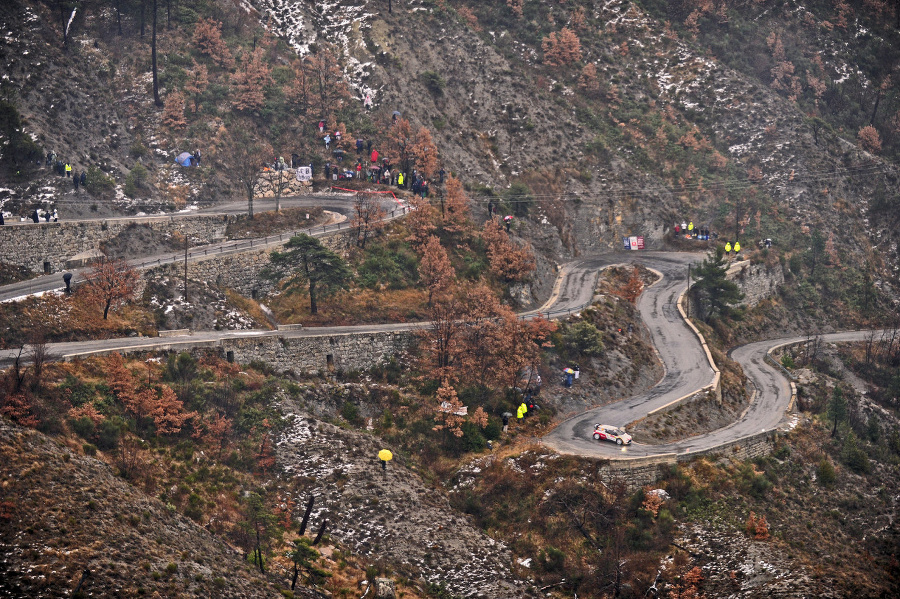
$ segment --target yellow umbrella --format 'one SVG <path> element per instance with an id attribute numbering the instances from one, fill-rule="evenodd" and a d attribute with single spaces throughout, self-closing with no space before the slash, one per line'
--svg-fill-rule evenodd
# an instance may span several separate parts
<path id="1" fill-rule="evenodd" d="M 379 451 L 378 456 L 379 459 L 386 462 L 391 460 L 393 456 L 392 452 L 386 449 L 383 449 Z"/>

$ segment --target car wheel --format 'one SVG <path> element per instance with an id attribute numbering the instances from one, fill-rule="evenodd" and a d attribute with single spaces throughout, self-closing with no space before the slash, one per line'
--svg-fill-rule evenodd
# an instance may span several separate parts
<path id="1" fill-rule="evenodd" d="M 622 445 L 623 443 L 622 439 L 617 439 L 616 441 L 617 445 Z"/>
<path id="2" fill-rule="evenodd" d="M 595 440 L 600 440 L 600 436 L 599 433 L 595 433 L 594 432 L 593 437 Z"/>

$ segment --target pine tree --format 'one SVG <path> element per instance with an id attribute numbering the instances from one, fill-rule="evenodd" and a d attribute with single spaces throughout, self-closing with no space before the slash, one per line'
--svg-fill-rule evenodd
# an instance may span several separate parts
<path id="1" fill-rule="evenodd" d="M 720 245 L 716 250 L 715 256 L 705 259 L 697 269 L 692 272 L 694 282 L 691 288 L 691 304 L 699 317 L 706 322 L 717 317 L 727 317 L 733 313 L 732 306 L 740 302 L 743 296 L 736 284 L 726 279 L 727 265 L 724 259 L 724 250 Z"/>
<path id="2" fill-rule="evenodd" d="M 249 111 L 257 110 L 265 106 L 265 87 L 272 83 L 270 70 L 265 60 L 265 48 L 261 45 L 245 59 L 241 69 L 233 77 L 236 90 L 236 95 L 233 105 L 234 109 Z"/>
<path id="3" fill-rule="evenodd" d="M 841 388 L 835 385 L 830 399 L 827 405 L 827 417 L 833 421 L 833 426 L 831 436 L 836 437 L 839 423 L 847 418 L 848 408 L 848 404 Z"/>
<path id="4" fill-rule="evenodd" d="M 288 278 L 286 289 L 291 290 L 305 286 L 310 298 L 310 311 L 314 316 L 318 310 L 317 298 L 336 292 L 340 289 L 346 289 L 353 276 L 352 272 L 342 258 L 322 245 L 320 241 L 306 234 L 302 234 L 291 238 L 285 246 L 285 252 L 271 252 L 270 257 L 270 264 L 263 272 L 263 276 L 275 280 Z"/>
<path id="5" fill-rule="evenodd" d="M 542 40 L 542 49 L 544 53 L 544 63 L 553 66 L 565 66 L 580 61 L 582 56 L 579 39 L 575 32 L 568 28 L 564 28 L 559 32 L 552 32 Z"/>
<path id="6" fill-rule="evenodd" d="M 208 55 L 218 65 L 226 69 L 230 69 L 234 67 L 234 58 L 224 41 L 222 37 L 221 30 L 222 24 L 210 18 L 198 21 L 195 27 L 193 39 L 201 53 Z"/>

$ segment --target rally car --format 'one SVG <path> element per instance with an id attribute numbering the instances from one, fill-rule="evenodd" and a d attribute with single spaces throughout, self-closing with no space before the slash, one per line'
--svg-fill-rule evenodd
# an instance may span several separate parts
<path id="1" fill-rule="evenodd" d="M 632 443 L 632 437 L 622 429 L 613 426 L 597 424 L 592 435 L 595 440 L 604 440 L 614 442 L 619 445 L 628 445 Z"/>

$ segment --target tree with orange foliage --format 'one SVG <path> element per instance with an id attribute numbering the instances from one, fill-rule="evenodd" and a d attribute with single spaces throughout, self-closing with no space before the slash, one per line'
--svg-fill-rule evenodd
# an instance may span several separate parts
<path id="1" fill-rule="evenodd" d="M 882 148 L 882 143 L 878 131 L 871 125 L 867 125 L 859 130 L 857 137 L 858 137 L 858 144 L 861 149 L 873 154 L 878 154 Z"/>
<path id="2" fill-rule="evenodd" d="M 183 129 L 187 124 L 184 116 L 185 106 L 185 97 L 181 92 L 176 90 L 167 95 L 162 120 L 163 125 L 173 130 Z"/>
<path id="3" fill-rule="evenodd" d="M 202 439 L 205 444 L 214 451 L 214 456 L 216 460 L 220 459 L 221 455 L 226 451 L 231 442 L 230 437 L 233 427 L 232 421 L 223 415 L 218 414 L 211 419 L 204 422 L 203 427 Z"/>
<path id="4" fill-rule="evenodd" d="M 384 225 L 385 212 L 381 205 L 381 201 L 378 195 L 370 193 L 361 192 L 357 192 L 354 204 L 354 210 L 353 217 L 351 221 L 351 228 L 356 229 L 356 245 L 360 248 L 364 248 L 369 237 Z"/>
<path id="5" fill-rule="evenodd" d="M 424 250 L 419 267 L 419 278 L 428 290 L 428 302 L 430 306 L 435 295 L 443 295 L 449 291 L 455 279 L 455 270 L 451 264 L 446 251 L 441 244 L 439 239 L 433 235 L 428 237 L 424 245 Z"/>
<path id="6" fill-rule="evenodd" d="M 424 251 L 425 243 L 436 227 L 434 224 L 435 210 L 426 199 L 414 195 L 409 201 L 410 207 L 410 211 L 405 219 L 406 225 L 410 233 L 406 240 L 411 242 L 416 250 L 420 254 Z"/>
<path id="7" fill-rule="evenodd" d="M 153 419 L 157 434 L 174 434 L 179 432 L 187 420 L 196 417 L 196 412 L 184 413 L 183 404 L 169 386 L 149 387 L 138 391 L 136 378 L 128 369 L 120 353 L 112 353 L 105 360 L 107 383 L 115 396 L 139 422 L 144 419 Z"/>
<path id="8" fill-rule="evenodd" d="M 543 319 L 521 320 L 507 307 L 502 305 L 494 293 L 484 285 L 472 285 L 435 296 L 430 312 L 431 327 L 423 333 L 424 339 L 423 368 L 431 378 L 469 384 L 485 388 L 491 386 L 514 386 L 522 369 L 539 361 L 542 348 L 549 343 L 550 334 L 555 330 L 555 325 Z"/>
<path id="9" fill-rule="evenodd" d="M 428 179 L 433 179 L 436 175 L 440 167 L 438 160 L 438 151 L 436 146 L 428 129 L 422 126 L 416 135 L 416 138 L 411 151 L 414 157 L 416 169 L 422 173 Z"/>
<path id="10" fill-rule="evenodd" d="M 464 230 L 469 223 L 470 209 L 470 202 L 464 190 L 462 183 L 456 178 L 451 175 L 447 179 L 445 185 L 445 192 L 441 202 L 441 221 L 444 230 L 450 232 L 458 232 Z"/>
<path id="11" fill-rule="evenodd" d="M 263 425 L 264 427 L 261 444 L 256 457 L 258 467 L 263 475 L 264 475 L 274 467 L 276 462 L 275 452 L 271 442 L 269 431 L 270 426 L 266 420 Z"/>
<path id="12" fill-rule="evenodd" d="M 496 363 L 496 350 L 504 342 L 500 338 L 504 332 L 502 328 L 503 318 L 510 310 L 501 304 L 492 290 L 482 283 L 465 287 L 461 295 L 462 303 L 465 307 L 465 321 L 457 337 L 457 343 L 454 347 L 450 365 L 454 368 L 454 380 L 473 382 L 477 385 L 489 385 L 493 376 L 498 374 Z"/>
<path id="13" fill-rule="evenodd" d="M 756 540 L 767 540 L 769 537 L 769 526 L 765 516 L 762 515 L 758 517 L 752 510 L 745 525 L 746 530 L 751 537 Z"/>
<path id="14" fill-rule="evenodd" d="M 389 120 L 385 134 L 387 142 L 384 148 L 384 156 L 387 161 L 393 165 L 398 165 L 402 173 L 409 174 L 410 170 L 410 159 L 413 142 L 411 127 L 408 119 L 400 118 L 395 122 Z"/>
<path id="15" fill-rule="evenodd" d="M 429 377 L 438 380 L 455 380 L 460 375 L 453 367 L 454 358 L 457 353 L 457 349 L 464 324 L 460 320 L 466 312 L 466 306 L 459 293 L 454 293 L 450 291 L 433 297 L 429 310 L 429 326 L 420 333 L 425 340 L 422 355 L 422 370 L 426 372 Z"/>
<path id="16" fill-rule="evenodd" d="M 512 11 L 515 16 L 520 19 L 523 17 L 524 0 L 506 0 L 506 4 Z"/>
<path id="17" fill-rule="evenodd" d="M 0 414 L 24 427 L 37 427 L 40 422 L 36 415 L 33 412 L 32 400 L 30 395 L 23 391 L 21 392 L 6 394 L 0 401 Z"/>
<path id="18" fill-rule="evenodd" d="M 185 412 L 183 404 L 178 398 L 174 390 L 167 385 L 162 385 L 157 388 L 150 388 L 143 391 L 139 394 L 144 405 L 141 408 L 147 416 L 153 419 L 157 434 L 165 435 L 179 433 L 187 421 L 197 416 L 197 412 Z"/>
<path id="19" fill-rule="evenodd" d="M 438 431 L 444 430 L 456 437 L 461 437 L 463 434 L 462 425 L 465 421 L 464 411 L 464 407 L 455 390 L 448 380 L 444 379 L 436 393 L 435 400 L 437 405 L 435 409 L 438 423 L 432 429 Z"/>
<path id="20" fill-rule="evenodd" d="M 74 420 L 85 418 L 91 421 L 95 426 L 100 424 L 106 419 L 104 415 L 97 410 L 93 403 L 88 402 L 78 407 L 70 408 L 67 413 L 69 419 Z M 67 391 L 71 391 L 69 388 Z"/>
<path id="21" fill-rule="evenodd" d="M 625 299 L 630 303 L 635 304 L 638 298 L 642 292 L 644 287 L 643 281 L 641 280 L 639 268 L 634 266 L 630 277 L 623 287 L 614 293 Z"/>
<path id="22" fill-rule="evenodd" d="M 105 259 L 97 263 L 92 268 L 85 276 L 86 283 L 83 290 L 90 298 L 103 306 L 103 319 L 106 320 L 111 309 L 120 305 L 132 298 L 140 275 L 124 260 L 117 259 L 111 260 Z"/>
<path id="23" fill-rule="evenodd" d="M 113 353 L 106 356 L 104 363 L 106 373 L 107 383 L 116 398 L 128 407 L 131 403 L 135 401 L 136 389 L 134 377 L 125 365 L 122 355 L 118 353 Z"/>
<path id="24" fill-rule="evenodd" d="M 556 324 L 541 317 L 526 320 L 520 319 L 508 307 L 503 307 L 502 318 L 500 322 L 498 334 L 490 340 L 493 363 L 491 379 L 495 385 L 510 388 L 517 386 L 519 375 L 527 366 L 533 368 L 540 362 L 542 351 L 551 345 L 550 337 L 557 328 Z"/>
<path id="25" fill-rule="evenodd" d="M 588 62 L 582 70 L 579 78 L 578 85 L 579 89 L 588 96 L 591 97 L 596 96 L 600 90 L 600 85 L 596 65 L 592 62 Z"/>
<path id="26" fill-rule="evenodd" d="M 236 96 L 232 105 L 237 110 L 253 111 L 262 108 L 265 103 L 265 87 L 272 82 L 269 67 L 265 60 L 265 50 L 262 46 L 258 46 L 255 51 L 246 56 L 241 68 L 234 76 L 234 82 L 236 89 Z"/>
<path id="27" fill-rule="evenodd" d="M 487 220 L 480 235 L 486 244 L 491 273 L 505 282 L 519 282 L 526 279 L 536 268 L 534 256 L 529 246 L 520 247 L 511 242 L 509 236 L 499 223 L 493 220 Z"/>
<path id="28" fill-rule="evenodd" d="M 194 61 L 192 70 L 190 72 L 189 78 L 185 85 L 184 89 L 192 100 L 194 113 L 198 112 L 204 94 L 209 86 L 209 77 L 207 67 Z"/>
<path id="29" fill-rule="evenodd" d="M 644 488 L 644 499 L 642 503 L 642 507 L 653 514 L 655 518 L 658 514 L 660 509 L 664 503 L 662 498 L 659 493 L 653 493 L 651 488 L 648 486 Z"/>
<path id="30" fill-rule="evenodd" d="M 582 31 L 586 28 L 587 22 L 586 14 L 584 7 L 578 6 L 573 9 L 571 16 L 571 23 L 573 28 L 578 31 Z"/>
<path id="31" fill-rule="evenodd" d="M 565 66 L 580 61 L 582 57 L 579 38 L 574 31 L 565 27 L 559 32 L 552 32 L 542 40 L 542 49 L 544 53 L 544 63 L 553 66 Z"/>
<path id="32" fill-rule="evenodd" d="M 702 570 L 696 566 L 681 576 L 681 580 L 673 586 L 672 592 L 670 596 L 674 599 L 698 599 L 701 597 L 699 587 L 703 580 Z"/>
<path id="33" fill-rule="evenodd" d="M 471 9 L 463 5 L 456 8 L 457 14 L 476 32 L 482 33 L 483 29 L 480 25 L 477 17 Z"/>
<path id="34" fill-rule="evenodd" d="M 208 55 L 216 64 L 226 69 L 231 69 L 234 65 L 234 57 L 223 40 L 221 32 L 222 24 L 211 18 L 209 19 L 202 19 L 197 22 L 194 32 L 193 40 L 202 54 Z"/>

